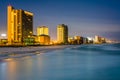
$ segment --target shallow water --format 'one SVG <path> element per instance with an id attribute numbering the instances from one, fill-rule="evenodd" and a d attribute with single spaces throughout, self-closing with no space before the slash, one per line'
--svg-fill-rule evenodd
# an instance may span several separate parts
<path id="1" fill-rule="evenodd" d="M 120 44 L 105 44 L 101 45 L 85 45 L 75 46 L 72 48 L 67 48 L 63 50 L 58 50 L 50 52 L 38 54 L 39 55 L 28 56 L 20 58 L 12 58 L 8 59 L 0 60 L 0 80 L 120 80 Z"/>

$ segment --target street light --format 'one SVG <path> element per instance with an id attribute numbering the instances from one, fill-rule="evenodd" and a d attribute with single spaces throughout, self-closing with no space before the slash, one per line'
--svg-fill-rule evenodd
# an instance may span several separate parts
<path id="1" fill-rule="evenodd" d="M 1 37 L 4 39 L 6 36 L 6 34 L 1 34 Z"/>
<path id="2" fill-rule="evenodd" d="M 2 37 L 6 37 L 6 34 L 1 34 Z"/>

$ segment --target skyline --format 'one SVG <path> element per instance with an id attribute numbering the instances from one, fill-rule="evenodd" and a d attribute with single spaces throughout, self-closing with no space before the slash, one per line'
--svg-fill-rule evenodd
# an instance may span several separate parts
<path id="1" fill-rule="evenodd" d="M 79 35 L 82 36 L 91 36 L 98 35 L 103 36 L 107 38 L 113 39 L 120 40 L 119 36 L 120 30 L 120 8 L 119 4 L 120 2 L 119 0 L 113 1 L 115 0 L 100 0 L 102 1 L 96 0 L 90 0 L 92 1 L 86 0 L 79 0 L 81 1 L 75 0 L 68 0 L 70 1 L 64 0 L 49 0 L 37 0 L 36 2 L 31 0 L 27 1 L 29 0 L 23 1 L 25 2 L 14 0 L 15 1 L 8 0 L 4 0 L 0 2 L 1 7 L 0 8 L 2 12 L 0 14 L 1 18 L 0 19 L 0 34 L 8 32 L 7 31 L 7 7 L 9 4 L 13 6 L 17 9 L 21 9 L 29 11 L 33 13 L 34 13 L 34 26 L 33 24 L 34 30 L 34 34 L 36 34 L 36 30 L 38 26 L 44 25 L 49 27 L 50 31 L 50 36 L 54 39 L 56 39 L 56 31 L 57 33 L 56 26 L 59 24 L 64 24 L 68 25 L 69 29 L 69 36 Z M 26 4 L 27 3 L 29 4 Z M 55 31 L 52 31 L 53 30 Z"/>

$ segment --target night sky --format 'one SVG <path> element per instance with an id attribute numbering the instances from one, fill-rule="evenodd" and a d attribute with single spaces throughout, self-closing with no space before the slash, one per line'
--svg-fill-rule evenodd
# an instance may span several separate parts
<path id="1" fill-rule="evenodd" d="M 36 34 L 36 28 L 39 26 L 44 25 L 49 27 L 50 37 L 51 35 L 52 39 L 56 39 L 56 26 L 59 24 L 64 24 L 68 25 L 69 29 L 69 36 L 73 36 L 77 35 L 81 36 L 85 36 L 85 37 L 89 36 L 93 37 L 95 35 L 99 35 L 107 38 L 116 40 L 120 40 L 120 36 L 119 38 L 120 32 L 120 0 L 0 0 L 0 34 L 2 33 L 6 33 L 7 31 L 7 7 L 9 4 L 13 6 L 13 7 L 17 9 L 21 9 L 29 11 L 34 13 L 34 34 Z"/>

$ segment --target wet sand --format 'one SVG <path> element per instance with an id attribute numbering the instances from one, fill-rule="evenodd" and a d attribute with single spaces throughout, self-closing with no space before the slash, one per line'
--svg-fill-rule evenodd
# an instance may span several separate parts
<path id="1" fill-rule="evenodd" d="M 29 56 L 37 54 L 44 53 L 56 50 L 60 50 L 68 48 L 74 47 L 74 45 L 62 45 L 58 46 L 47 46 L 33 47 L 15 47 L 17 48 L 13 47 L 6 47 L 0 48 L 0 59 L 14 58 L 22 57 L 27 56 Z"/>

